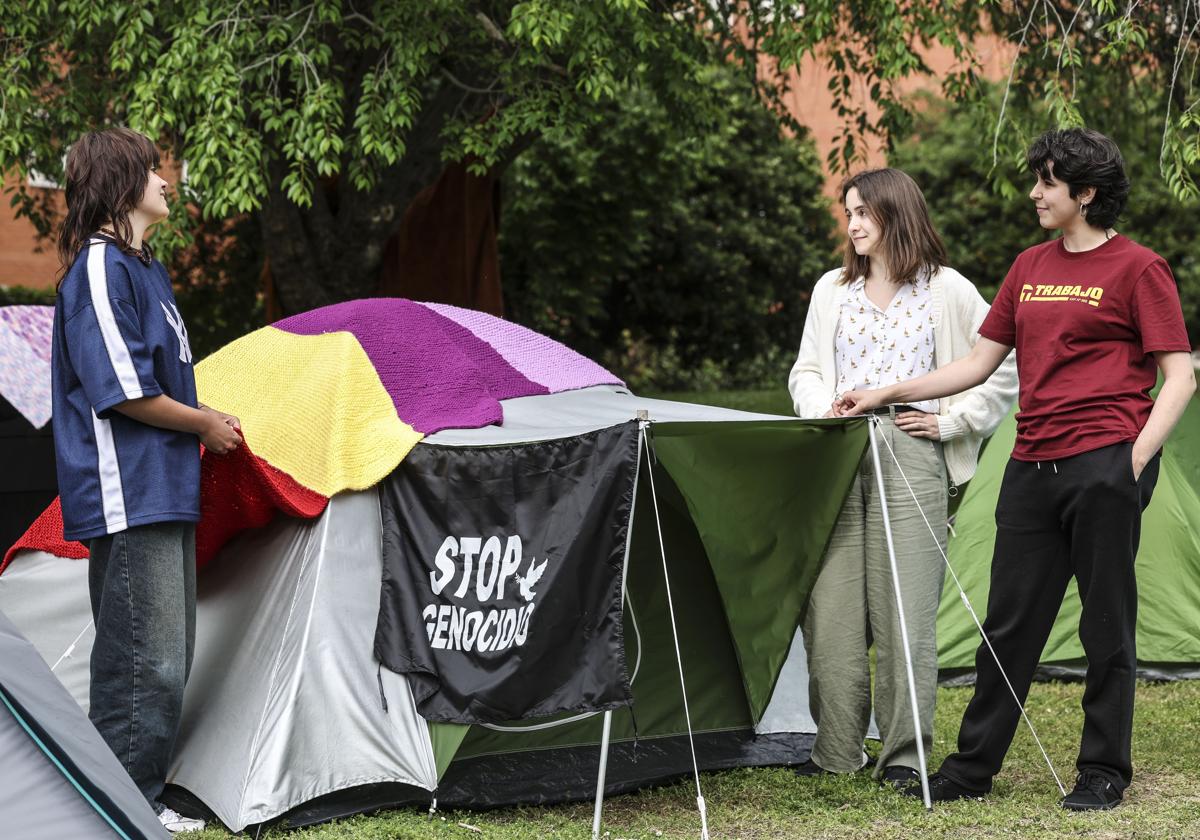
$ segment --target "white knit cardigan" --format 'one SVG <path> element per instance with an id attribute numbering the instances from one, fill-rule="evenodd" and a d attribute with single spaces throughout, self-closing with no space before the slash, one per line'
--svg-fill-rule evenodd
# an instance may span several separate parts
<path id="1" fill-rule="evenodd" d="M 1018 394 L 1015 354 L 1011 353 L 993 375 L 979 386 L 940 401 L 938 422 L 949 479 L 955 484 L 962 484 L 974 475 L 980 446 L 1006 416 Z M 813 289 L 798 357 L 789 375 L 789 389 L 797 416 L 804 418 L 820 418 L 828 412 L 834 400 L 836 383 L 835 336 L 841 304 L 849 291 L 849 284 L 836 283 L 842 272 L 840 268 L 824 273 Z M 990 308 L 970 281 L 953 269 L 944 266 L 931 277 L 936 366 L 940 368 L 968 354 L 978 338 L 978 330 Z"/>

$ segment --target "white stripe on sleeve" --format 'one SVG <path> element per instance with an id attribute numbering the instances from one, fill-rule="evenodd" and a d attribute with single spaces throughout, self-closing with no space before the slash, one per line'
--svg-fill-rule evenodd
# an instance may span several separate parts
<path id="1" fill-rule="evenodd" d="M 107 533 L 111 534 L 125 530 L 127 525 L 122 482 L 115 444 L 110 421 L 99 419 L 93 410 L 92 415 L 98 456 L 99 478 L 101 487 L 102 507 L 105 520 Z"/>
<path id="2" fill-rule="evenodd" d="M 98 321 L 106 350 L 122 391 L 127 399 L 136 399 L 142 397 L 144 393 L 129 351 L 115 318 L 108 292 L 105 259 L 107 243 L 90 244 L 87 261 L 87 272 L 90 294 L 94 312 Z"/>

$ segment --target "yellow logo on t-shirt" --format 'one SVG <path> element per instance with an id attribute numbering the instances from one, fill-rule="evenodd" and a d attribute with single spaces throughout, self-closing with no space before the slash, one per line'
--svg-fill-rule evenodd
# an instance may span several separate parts
<path id="1" fill-rule="evenodd" d="M 1097 286 L 1083 287 L 1078 285 L 1032 284 L 1023 284 L 1019 296 L 1019 302 L 1082 302 L 1094 307 L 1098 307 L 1104 292 L 1103 287 Z"/>

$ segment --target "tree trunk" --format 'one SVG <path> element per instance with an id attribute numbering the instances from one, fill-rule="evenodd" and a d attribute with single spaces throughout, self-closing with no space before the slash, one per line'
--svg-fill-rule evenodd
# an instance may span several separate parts
<path id="1" fill-rule="evenodd" d="M 303 208 L 289 200 L 280 187 L 287 172 L 285 162 L 272 162 L 270 192 L 259 215 L 261 234 L 280 308 L 287 315 L 345 300 L 375 294 L 385 243 L 398 231 L 405 209 L 423 188 L 434 182 L 441 170 L 442 132 L 452 111 L 463 106 L 463 93 L 445 85 L 433 89 L 408 136 L 406 154 L 396 165 L 383 172 L 372 191 L 357 191 L 344 176 L 333 183 L 317 183 L 311 205 Z"/>

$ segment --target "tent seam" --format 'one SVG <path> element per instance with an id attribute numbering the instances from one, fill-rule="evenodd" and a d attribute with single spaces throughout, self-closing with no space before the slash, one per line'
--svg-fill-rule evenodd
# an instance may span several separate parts
<path id="1" fill-rule="evenodd" d="M 300 570 L 285 624 L 268 683 L 262 711 L 249 752 L 246 770 L 242 782 L 238 800 L 237 814 L 243 814 L 245 807 L 245 799 L 251 773 L 257 762 L 261 738 L 268 710 L 275 693 L 276 683 L 282 664 L 283 652 L 299 599 L 301 583 L 304 579 L 312 558 L 310 553 L 306 558 Z M 331 506 L 327 505 L 322 515 L 324 520 L 323 524 L 322 545 L 327 531 Z"/>
<path id="2" fill-rule="evenodd" d="M 19 725 L 34 742 L 42 752 L 54 765 L 87 802 L 116 833 L 125 840 L 131 840 L 128 834 L 118 826 L 115 822 L 91 795 L 82 786 L 36 733 L 31 728 L 17 709 L 13 706 L 5 692 L 0 687 L 0 700 L 13 716 Z"/>

